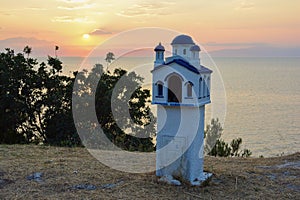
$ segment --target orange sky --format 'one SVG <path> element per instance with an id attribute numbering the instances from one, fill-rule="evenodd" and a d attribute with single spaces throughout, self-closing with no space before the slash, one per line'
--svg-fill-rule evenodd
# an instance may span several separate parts
<path id="1" fill-rule="evenodd" d="M 282 47 L 300 47 L 300 19 L 299 15 L 300 7 L 300 1 L 296 0 L 226 0 L 203 1 L 205 0 L 185 1 L 178 0 L 174 1 L 160 0 L 143 1 L 129 0 L 122 1 L 110 0 L 29 0 L 23 1 L 15 0 L 1 1 L 0 16 L 0 42 L 9 38 L 32 38 L 27 40 L 30 46 L 45 46 L 45 50 L 54 44 L 60 45 L 60 55 L 73 56 L 84 56 L 94 47 L 98 45 L 106 39 L 123 31 L 141 27 L 158 27 L 171 29 L 191 35 L 196 41 L 203 45 L 209 50 L 228 48 L 236 48 L 249 47 L 257 45 L 272 45 Z M 21 40 L 12 39 L 4 44 L 14 46 Z"/>

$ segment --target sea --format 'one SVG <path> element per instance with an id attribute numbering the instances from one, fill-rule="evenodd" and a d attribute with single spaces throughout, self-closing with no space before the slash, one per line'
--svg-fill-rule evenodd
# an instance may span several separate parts
<path id="1" fill-rule="evenodd" d="M 239 137 L 243 139 L 242 148 L 246 148 L 251 150 L 254 157 L 264 156 L 265 157 L 278 156 L 295 153 L 300 151 L 300 57 L 207 57 L 200 62 L 207 67 L 213 68 L 212 81 L 212 106 L 214 102 L 221 101 L 214 109 L 217 114 L 219 104 L 221 111 L 220 118 L 224 129 L 222 137 L 227 143 L 233 139 Z M 97 63 L 100 63 L 112 70 L 117 67 L 123 68 L 146 77 L 144 87 L 151 90 L 151 75 L 150 71 L 153 66 L 153 58 L 147 57 L 128 57 L 116 59 L 113 63 L 109 64 L 102 58 L 62 57 L 61 60 L 64 66 L 63 73 L 71 76 L 73 71 L 81 70 L 84 68 L 88 68 Z M 207 108 L 207 113 L 206 124 L 209 123 L 212 116 L 212 109 L 210 104 Z M 214 84 L 218 86 L 214 91 Z M 214 96 L 221 97 L 214 99 Z M 214 114 L 213 117 L 219 117 Z"/>

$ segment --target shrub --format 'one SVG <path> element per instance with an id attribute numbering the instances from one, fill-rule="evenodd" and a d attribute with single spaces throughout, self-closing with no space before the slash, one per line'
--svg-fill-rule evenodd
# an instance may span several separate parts
<path id="1" fill-rule="evenodd" d="M 237 138 L 232 140 L 230 144 L 230 145 L 220 138 L 223 132 L 223 129 L 221 124 L 218 119 L 213 119 L 211 120 L 211 124 L 208 124 L 204 133 L 205 141 L 205 148 L 204 146 L 205 152 L 209 155 L 213 156 L 228 157 L 247 157 L 251 156 L 252 152 L 248 149 L 240 150 L 242 142 L 242 138 Z"/>

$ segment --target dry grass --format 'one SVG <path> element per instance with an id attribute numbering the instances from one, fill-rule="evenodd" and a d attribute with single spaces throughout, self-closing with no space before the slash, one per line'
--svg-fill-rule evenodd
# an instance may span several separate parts
<path id="1" fill-rule="evenodd" d="M 287 156 L 271 158 L 225 158 L 205 157 L 205 170 L 213 173 L 214 175 L 208 186 L 202 187 L 191 187 L 187 185 L 179 186 L 172 186 L 160 183 L 154 173 L 142 174 L 133 174 L 117 171 L 105 166 L 91 156 L 85 148 L 63 148 L 42 146 L 24 145 L 0 145 L 0 199 L 300 199 L 300 153 Z M 26 177 L 34 172 L 43 172 L 43 177 L 44 182 L 39 182 L 27 180 Z M 98 186 L 97 190 L 72 189 L 71 187 L 78 184 L 90 184 Z M 121 183 L 112 188 L 99 188 L 104 185 L 117 182 Z"/>

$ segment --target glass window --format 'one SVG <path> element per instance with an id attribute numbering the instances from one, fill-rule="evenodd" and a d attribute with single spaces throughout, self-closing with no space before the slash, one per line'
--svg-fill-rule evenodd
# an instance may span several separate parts
<path id="1" fill-rule="evenodd" d="M 199 82 L 199 98 L 202 98 L 202 83 L 203 85 L 202 77 L 200 77 Z"/>
<path id="2" fill-rule="evenodd" d="M 183 49 L 183 54 L 186 55 L 186 49 Z"/>
<path id="3" fill-rule="evenodd" d="M 209 92 L 210 86 L 210 77 L 208 77 L 207 82 L 207 88 L 206 86 L 207 90 L 207 96 L 210 96 L 210 90 Z"/>
<path id="4" fill-rule="evenodd" d="M 188 97 L 192 97 L 192 85 L 193 84 L 189 83 L 187 85 L 187 95 Z"/>
<path id="5" fill-rule="evenodd" d="M 207 92 L 206 87 L 206 76 L 204 76 L 203 85 L 202 83 L 203 89 L 203 97 L 206 97 L 206 90 Z"/>
<path id="6" fill-rule="evenodd" d="M 163 96 L 163 85 L 160 83 L 157 84 L 158 92 L 158 96 Z"/>

